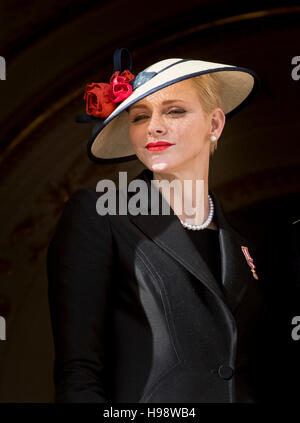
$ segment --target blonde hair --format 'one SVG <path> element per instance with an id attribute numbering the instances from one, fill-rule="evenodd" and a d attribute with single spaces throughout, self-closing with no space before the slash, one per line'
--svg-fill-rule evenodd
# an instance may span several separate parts
<path id="1" fill-rule="evenodd" d="M 221 94 L 220 85 L 219 81 L 215 75 L 211 73 L 200 75 L 195 77 L 191 78 L 192 83 L 196 89 L 204 112 L 207 116 L 214 108 L 222 108 Z M 211 142 L 210 149 L 210 154 L 213 154 L 217 147 L 217 141 L 213 141 L 215 142 Z"/>

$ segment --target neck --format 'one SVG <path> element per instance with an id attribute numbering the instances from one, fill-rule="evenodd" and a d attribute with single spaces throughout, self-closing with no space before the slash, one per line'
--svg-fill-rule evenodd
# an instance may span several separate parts
<path id="1" fill-rule="evenodd" d="M 160 183 L 159 190 L 174 211 L 178 218 L 188 223 L 199 225 L 203 224 L 209 216 L 209 205 L 208 194 L 209 190 L 208 185 L 208 181 L 209 161 L 205 162 L 194 166 L 194 168 L 191 166 L 187 169 L 163 173 L 153 172 L 153 179 Z M 178 181 L 170 186 L 173 188 L 166 191 L 162 189 L 161 181 L 165 181 L 167 182 L 166 186 L 176 180 Z M 217 228 L 213 220 L 207 228 L 216 229 Z"/>

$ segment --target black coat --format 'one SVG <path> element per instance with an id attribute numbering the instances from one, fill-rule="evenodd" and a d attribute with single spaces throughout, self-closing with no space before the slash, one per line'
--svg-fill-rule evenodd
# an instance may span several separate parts
<path id="1" fill-rule="evenodd" d="M 243 236 L 229 223 L 215 194 L 210 191 L 214 199 L 216 220 L 218 225 L 221 257 L 222 287 L 216 280 L 172 210 L 170 215 L 98 215 L 96 209 L 96 200 L 101 195 L 92 188 L 82 188 L 75 192 L 67 202 L 48 250 L 49 301 L 55 346 L 54 376 L 57 402 L 217 402 L 260 401 L 290 399 L 294 392 L 290 385 L 295 377 L 296 342 L 291 340 L 291 318 L 297 307 L 290 309 L 291 288 L 295 280 L 286 281 L 284 289 L 279 289 L 280 280 L 273 280 L 269 274 L 267 254 Z M 241 249 L 242 245 L 247 246 L 254 261 L 259 279 L 255 279 Z M 149 188 L 152 172 L 146 170 L 136 177 L 146 180 Z"/>

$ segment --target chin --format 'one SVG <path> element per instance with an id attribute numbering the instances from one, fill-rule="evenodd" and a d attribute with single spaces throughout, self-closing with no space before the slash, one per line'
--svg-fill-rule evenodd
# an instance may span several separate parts
<path id="1" fill-rule="evenodd" d="M 158 172 L 160 173 L 169 172 L 173 169 L 173 165 L 169 165 L 171 164 L 167 162 L 159 162 L 157 163 L 153 163 L 148 166 L 147 167 L 153 172 Z"/>
<path id="2" fill-rule="evenodd" d="M 148 156 L 147 158 L 143 157 L 143 159 L 139 158 L 147 168 L 153 172 L 160 173 L 168 173 L 172 172 L 173 168 L 175 170 L 178 166 L 178 161 L 171 160 L 171 158 L 169 157 L 164 159 L 162 156 L 160 160 L 160 158 L 156 157 L 156 161 L 155 159 L 151 160 Z"/>

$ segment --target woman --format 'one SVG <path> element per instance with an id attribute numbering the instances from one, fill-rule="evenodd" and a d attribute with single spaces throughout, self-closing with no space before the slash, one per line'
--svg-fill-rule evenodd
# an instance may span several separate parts
<path id="1" fill-rule="evenodd" d="M 230 225 L 215 194 L 208 188 L 209 157 L 215 149 L 225 124 L 225 116 L 245 103 L 257 81 L 256 75 L 247 69 L 189 59 L 169 59 L 157 63 L 135 76 L 131 73 L 131 57 L 127 49 L 119 49 L 114 54 L 114 73 L 109 83 L 88 84 L 84 97 L 87 102 L 86 115 L 77 120 L 95 122 L 94 132 L 88 147 L 89 157 L 96 161 L 129 160 L 137 157 L 147 168 L 133 180 L 144 183 L 141 213 L 100 214 L 97 201 L 101 197 L 93 187 L 77 190 L 67 202 L 48 251 L 49 300 L 55 346 L 55 372 L 56 402 L 256 402 L 263 397 L 266 385 L 261 366 L 266 366 L 267 350 L 256 346 L 265 339 L 262 326 L 266 305 L 262 280 L 258 270 L 256 248 Z M 170 214 L 150 213 L 155 189 L 163 206 L 169 205 Z M 170 195 L 153 183 L 179 181 Z M 184 204 L 189 203 L 191 207 L 176 213 L 175 202 L 179 199 Z M 128 204 L 134 200 L 133 191 L 126 193 Z M 186 180 L 192 180 L 190 188 L 180 190 Z M 192 217 L 190 212 L 194 206 L 196 211 Z M 203 181 L 199 188 L 195 180 Z M 119 188 L 117 200 L 122 198 Z"/>

